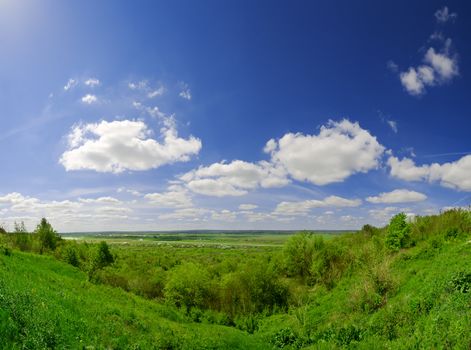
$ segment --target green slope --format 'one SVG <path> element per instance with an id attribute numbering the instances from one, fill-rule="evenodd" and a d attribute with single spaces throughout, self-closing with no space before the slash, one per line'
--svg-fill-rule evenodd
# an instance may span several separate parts
<path id="1" fill-rule="evenodd" d="M 57 261 L 50 257 L 22 253 L 14 251 L 11 256 L 0 255 L 0 348 L 7 349 L 79 348 L 100 349 L 108 348 L 125 349 L 179 348 L 184 349 L 249 349 L 266 348 L 252 337 L 240 331 L 228 327 L 190 323 L 174 309 L 141 298 L 116 288 L 94 285 L 87 282 L 85 274 L 69 265 Z"/>

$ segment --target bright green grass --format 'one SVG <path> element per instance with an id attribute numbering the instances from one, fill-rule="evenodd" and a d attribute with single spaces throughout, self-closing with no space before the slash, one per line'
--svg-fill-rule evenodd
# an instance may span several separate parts
<path id="1" fill-rule="evenodd" d="M 146 300 L 116 288 L 94 285 L 86 282 L 86 276 L 77 269 L 48 257 L 15 252 L 10 256 L 0 256 L 0 348 L 6 349 L 81 348 L 146 349 L 160 348 L 205 349 L 260 349 L 267 348 L 253 337 L 235 329 L 221 326 L 190 323 L 175 309 Z"/>
<path id="2" fill-rule="evenodd" d="M 460 272 L 471 273 L 471 242 L 451 242 L 437 248 L 423 245 L 397 255 L 391 266 L 390 274 L 397 282 L 396 290 L 388 297 L 384 305 L 373 311 L 357 310 L 354 292 L 363 283 L 364 274 L 359 272 L 341 280 L 335 288 L 329 291 L 315 288 L 310 294 L 311 302 L 304 306 L 291 309 L 288 314 L 271 316 L 263 321 L 259 333 L 268 341 L 276 344 L 278 338 L 286 344 L 285 348 L 333 349 L 337 348 L 370 349 L 471 349 L 471 292 L 463 293 L 453 288 L 452 279 Z"/>

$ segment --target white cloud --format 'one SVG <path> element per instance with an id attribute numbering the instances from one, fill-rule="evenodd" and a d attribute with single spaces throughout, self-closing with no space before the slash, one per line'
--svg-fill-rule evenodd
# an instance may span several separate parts
<path id="1" fill-rule="evenodd" d="M 307 200 L 303 201 L 293 202 L 284 201 L 278 204 L 273 212 L 274 215 L 287 215 L 291 216 L 296 215 L 305 215 L 309 212 L 314 208 L 319 208 L 334 207 L 338 208 L 345 207 L 357 207 L 361 205 L 362 201 L 359 199 L 348 199 L 336 196 L 330 196 L 322 200 Z"/>
<path id="2" fill-rule="evenodd" d="M 410 181 L 428 180 L 430 182 L 439 181 L 442 186 L 456 189 L 464 191 L 471 191 L 471 155 L 467 155 L 454 162 L 443 163 L 443 164 L 434 163 L 427 165 L 416 166 L 413 160 L 406 158 L 400 160 L 395 157 L 390 157 L 388 160 L 388 164 L 391 169 L 391 175 L 400 179 Z"/>
<path id="3" fill-rule="evenodd" d="M 434 81 L 443 82 L 447 81 L 451 79 L 455 76 L 459 74 L 457 61 L 455 57 L 450 57 L 448 53 L 449 52 L 437 53 L 434 48 L 429 48 L 425 56 L 424 61 L 430 65 L 438 76 Z M 431 79 L 431 73 L 430 73 L 422 78 L 424 82 L 430 85 L 434 80 Z"/>
<path id="4" fill-rule="evenodd" d="M 193 205 L 191 197 L 189 195 L 188 190 L 181 186 L 177 185 L 170 185 L 167 192 L 161 193 L 149 193 L 144 196 L 152 205 L 157 207 L 172 208 L 181 208 L 190 207 Z"/>
<path id="5" fill-rule="evenodd" d="M 100 81 L 96 78 L 89 78 L 83 82 L 87 86 L 92 87 L 92 88 L 100 85 Z"/>
<path id="6" fill-rule="evenodd" d="M 397 123 L 396 121 L 390 120 L 386 120 L 387 124 L 390 126 L 394 133 L 397 133 L 398 132 Z"/>
<path id="7" fill-rule="evenodd" d="M 118 173 L 128 170 L 147 170 L 175 162 L 188 161 L 192 155 L 198 154 L 201 148 L 201 141 L 191 135 L 188 139 L 179 138 L 174 125 L 170 120 L 161 130 L 162 142 L 150 138 L 151 131 L 143 121 L 129 120 L 94 123 L 74 126 L 68 136 L 69 148 L 62 155 L 59 162 L 64 166 L 67 171 L 76 170 L 94 170 L 98 172 L 107 172 Z"/>
<path id="8" fill-rule="evenodd" d="M 398 72 L 399 67 L 398 66 L 394 61 L 390 60 L 387 63 L 387 68 L 391 71 L 395 73 Z"/>
<path id="9" fill-rule="evenodd" d="M 232 212 L 228 210 L 224 209 L 224 210 L 212 212 L 211 217 L 212 220 L 228 222 L 231 222 L 235 221 L 237 216 L 236 213 Z"/>
<path id="10" fill-rule="evenodd" d="M 74 79 L 69 79 L 64 87 L 64 90 L 67 91 L 71 89 L 77 85 L 79 83 Z"/>
<path id="11" fill-rule="evenodd" d="M 187 83 L 181 83 L 181 90 L 179 94 L 179 96 L 183 98 L 183 99 L 190 100 L 192 99 L 192 96 L 191 91 Z"/>
<path id="12" fill-rule="evenodd" d="M 158 218 L 161 220 L 177 220 L 181 221 L 182 220 L 199 221 L 204 219 L 205 215 L 209 212 L 207 209 L 199 208 L 184 208 L 182 209 L 178 209 L 170 213 L 161 214 Z"/>
<path id="13" fill-rule="evenodd" d="M 151 99 L 164 94 L 166 90 L 165 86 L 161 85 L 157 88 L 152 88 L 147 80 L 140 80 L 142 81 L 128 83 L 128 88 L 132 90 L 139 91 L 145 93 L 146 97 Z"/>
<path id="14" fill-rule="evenodd" d="M 399 203 L 414 202 L 423 201 L 427 199 L 427 195 L 417 192 L 404 189 L 397 189 L 390 192 L 381 193 L 377 196 L 368 197 L 365 199 L 369 202 L 378 204 L 379 203 Z"/>
<path id="15" fill-rule="evenodd" d="M 146 113 L 150 116 L 164 121 L 169 118 L 172 118 L 168 116 L 163 112 L 156 106 L 154 107 L 150 107 L 146 106 L 139 102 L 135 101 L 132 103 L 133 107 L 142 112 Z"/>
<path id="16" fill-rule="evenodd" d="M 447 6 L 444 6 L 444 7 L 436 11 L 435 14 L 434 14 L 438 23 L 445 23 L 449 21 L 449 20 L 453 20 L 456 19 L 458 13 L 450 12 Z"/>
<path id="17" fill-rule="evenodd" d="M 381 224 L 383 224 L 387 222 L 391 217 L 401 211 L 400 210 L 400 209 L 396 207 L 384 207 L 386 208 L 368 210 L 368 212 L 371 218 L 372 218 Z"/>
<path id="18" fill-rule="evenodd" d="M 428 177 L 429 171 L 428 167 L 426 166 L 417 167 L 412 159 L 408 158 L 404 158 L 403 160 L 400 160 L 396 157 L 393 156 L 388 159 L 388 164 L 391 170 L 391 175 L 398 178 L 408 181 L 417 181 L 426 179 Z"/>
<path id="19" fill-rule="evenodd" d="M 164 94 L 165 90 L 164 86 L 160 86 L 158 89 L 152 90 L 147 93 L 147 97 L 150 98 L 154 98 L 158 96 L 160 96 Z"/>
<path id="20" fill-rule="evenodd" d="M 122 204 L 123 202 L 113 197 L 111 197 L 107 196 L 109 197 L 90 198 L 79 198 L 79 202 L 89 204 Z"/>
<path id="21" fill-rule="evenodd" d="M 88 95 L 83 96 L 81 100 L 84 103 L 89 105 L 97 102 L 98 100 L 96 96 L 91 94 L 86 94 Z"/>
<path id="22" fill-rule="evenodd" d="M 129 89 L 134 90 L 148 90 L 149 88 L 148 82 L 145 80 L 141 80 L 143 81 L 133 82 L 128 83 L 128 85 Z"/>
<path id="23" fill-rule="evenodd" d="M 299 133 L 292 133 L 286 134 L 277 142 L 276 148 L 270 140 L 266 147 L 272 154 L 272 162 L 283 166 L 294 179 L 302 181 L 308 181 L 317 185 L 323 185 L 343 181 L 348 177 L 356 173 L 365 173 L 370 170 L 378 167 L 380 158 L 384 151 L 384 147 L 368 131 L 361 128 L 358 123 L 353 123 L 345 119 L 339 122 L 330 121 L 326 126 L 322 126 L 319 135 L 306 135 Z"/>
<path id="24" fill-rule="evenodd" d="M 240 204 L 238 208 L 241 210 L 245 210 L 248 211 L 258 208 L 258 206 L 253 204 Z"/>
<path id="25" fill-rule="evenodd" d="M 283 168 L 275 166 L 269 162 L 263 161 L 256 163 L 252 163 L 239 160 L 236 160 L 230 163 L 215 163 L 207 167 L 201 167 L 183 175 L 179 178 L 185 182 L 187 187 L 194 192 L 205 195 L 222 197 L 223 196 L 238 196 L 246 194 L 248 190 L 252 190 L 261 187 L 265 188 L 274 187 L 280 187 L 290 183 Z"/>
<path id="26" fill-rule="evenodd" d="M 426 52 L 423 59 L 424 64 L 417 67 L 411 67 L 406 71 L 400 72 L 399 77 L 403 86 L 409 94 L 418 96 L 424 94 L 426 90 L 426 87 L 444 84 L 445 83 L 451 81 L 454 77 L 459 75 L 458 61 L 456 55 L 450 55 L 451 39 L 444 40 L 444 46 L 441 52 L 437 52 L 432 46 Z"/>
<path id="27" fill-rule="evenodd" d="M 424 82 L 422 80 L 418 74 L 415 68 L 412 67 L 411 66 L 407 72 L 401 72 L 400 75 L 400 80 L 405 89 L 412 95 L 420 95 L 424 92 L 425 88 Z"/>

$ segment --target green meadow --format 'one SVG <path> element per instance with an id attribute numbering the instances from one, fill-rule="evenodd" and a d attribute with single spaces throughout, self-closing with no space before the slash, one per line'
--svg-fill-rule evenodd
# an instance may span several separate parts
<path id="1" fill-rule="evenodd" d="M 417 217 L 409 222 L 403 214 L 396 215 L 387 226 L 381 228 L 365 225 L 359 232 L 238 232 L 102 233 L 65 235 L 67 239 L 57 234 L 47 220 L 43 220 L 33 232 L 26 232 L 20 223 L 13 232 L 0 232 L 0 349 L 11 349 L 469 349 L 471 345 L 471 214 L 469 210 L 451 210 L 434 216 Z"/>

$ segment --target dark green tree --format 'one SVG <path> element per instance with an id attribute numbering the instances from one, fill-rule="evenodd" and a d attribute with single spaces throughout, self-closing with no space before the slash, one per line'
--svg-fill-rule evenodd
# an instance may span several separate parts
<path id="1" fill-rule="evenodd" d="M 55 231 L 50 223 L 45 219 L 47 218 L 42 218 L 40 222 L 37 226 L 34 232 L 39 241 L 39 247 L 41 255 L 45 250 L 55 250 L 58 243 L 61 239 L 60 235 Z"/>
<path id="2" fill-rule="evenodd" d="M 94 258 L 93 263 L 95 269 L 100 269 L 109 265 L 113 263 L 114 262 L 114 258 L 109 249 L 109 248 L 108 244 L 104 241 L 103 241 L 99 243 L 98 249 L 96 255 Z"/>

